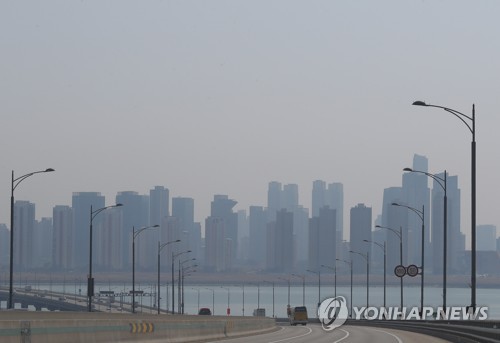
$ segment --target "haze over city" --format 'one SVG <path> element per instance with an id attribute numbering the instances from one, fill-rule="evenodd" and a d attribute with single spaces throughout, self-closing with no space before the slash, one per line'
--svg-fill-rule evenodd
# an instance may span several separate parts
<path id="1" fill-rule="evenodd" d="M 461 231 L 470 234 L 470 132 L 459 120 L 443 110 L 410 106 L 415 99 L 449 107 L 469 115 L 475 102 L 477 129 L 477 224 L 500 224 L 496 203 L 500 158 L 497 151 L 498 103 L 500 44 L 498 40 L 500 4 L 495 1 L 393 1 L 370 2 L 292 1 L 209 1 L 94 2 L 88 1 L 5 2 L 0 5 L 0 48 L 2 54 L 0 100 L 2 105 L 0 191 L 0 223 L 8 223 L 11 170 L 18 175 L 51 167 L 57 172 L 29 179 L 16 190 L 16 199 L 36 202 L 36 218 L 51 216 L 54 205 L 70 205 L 72 192 L 97 191 L 106 196 L 107 204 L 113 204 L 116 192 L 132 190 L 146 195 L 155 184 L 169 188 L 171 195 L 195 198 L 195 220 L 201 222 L 209 215 L 213 194 L 225 194 L 238 202 L 235 209 L 247 209 L 251 205 L 266 206 L 267 185 L 271 180 L 299 185 L 299 203 L 310 210 L 312 181 L 319 179 L 344 184 L 344 223 L 348 223 L 348 210 L 360 202 L 372 207 L 374 220 L 381 212 L 383 188 L 401 185 L 402 168 L 411 166 L 414 152 L 429 158 L 429 172 L 458 175 L 461 192 Z"/>

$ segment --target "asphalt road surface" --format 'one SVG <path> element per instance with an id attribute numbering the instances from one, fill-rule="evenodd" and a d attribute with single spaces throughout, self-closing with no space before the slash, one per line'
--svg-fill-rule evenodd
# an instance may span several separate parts
<path id="1" fill-rule="evenodd" d="M 298 343 L 302 342 L 327 343 L 362 343 L 366 342 L 373 343 L 442 343 L 448 341 L 421 334 L 391 329 L 362 326 L 350 326 L 346 325 L 327 332 L 323 330 L 322 326 L 318 324 L 309 324 L 306 326 L 298 326 L 296 327 L 287 325 L 279 326 L 279 330 L 269 333 L 260 335 L 223 340 L 224 343 Z"/>

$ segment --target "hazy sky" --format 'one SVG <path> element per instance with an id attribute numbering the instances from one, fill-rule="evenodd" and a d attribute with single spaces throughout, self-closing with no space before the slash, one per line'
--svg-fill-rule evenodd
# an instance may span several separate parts
<path id="1" fill-rule="evenodd" d="M 106 1 L 2 1 L 0 5 L 0 102 L 1 114 L 0 223 L 8 223 L 11 169 L 19 176 L 38 169 L 55 168 L 55 173 L 33 176 L 16 188 L 16 199 L 36 202 L 37 218 L 52 215 L 53 205 L 70 204 L 73 191 L 101 191 L 111 205 L 118 191 L 133 190 L 145 195 L 155 184 L 169 187 L 172 196 L 194 197 L 197 220 L 205 220 L 214 194 L 226 194 L 239 202 L 236 209 L 248 209 L 248 205 L 266 205 L 268 181 L 299 184 L 301 204 L 310 209 L 312 182 L 317 179 L 344 183 L 347 228 L 349 208 L 361 202 L 373 207 L 373 217 L 380 213 L 383 188 L 401 185 L 402 168 L 411 165 L 414 152 L 429 157 L 429 172 L 448 170 L 451 175 L 458 175 L 462 196 L 462 231 L 470 233 L 470 132 L 457 118 L 442 110 L 410 106 L 416 99 L 470 113 L 475 102 L 477 122 L 477 224 L 500 224 L 498 205 L 500 160 L 497 135 L 500 122 L 500 1 L 417 0 L 273 1 L 130 1 L 126 0 Z"/>

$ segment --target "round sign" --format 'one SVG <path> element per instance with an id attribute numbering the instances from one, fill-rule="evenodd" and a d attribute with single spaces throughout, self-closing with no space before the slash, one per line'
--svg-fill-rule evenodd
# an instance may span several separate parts
<path id="1" fill-rule="evenodd" d="M 419 272 L 419 268 L 416 265 L 412 264 L 407 267 L 407 274 L 412 277 L 413 277 L 417 276 Z"/>
<path id="2" fill-rule="evenodd" d="M 403 265 L 399 265 L 395 267 L 394 272 L 397 277 L 404 277 L 406 273 L 406 269 Z"/>

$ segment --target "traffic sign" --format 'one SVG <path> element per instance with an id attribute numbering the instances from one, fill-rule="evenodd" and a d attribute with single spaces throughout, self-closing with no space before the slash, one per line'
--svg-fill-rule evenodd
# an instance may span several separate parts
<path id="1" fill-rule="evenodd" d="M 407 274 L 412 277 L 414 277 L 418 275 L 419 274 L 419 270 L 418 266 L 417 266 L 413 264 L 407 267 Z"/>
<path id="2" fill-rule="evenodd" d="M 394 272 L 397 277 L 404 277 L 406 274 L 406 269 L 403 265 L 399 265 L 395 267 Z"/>

